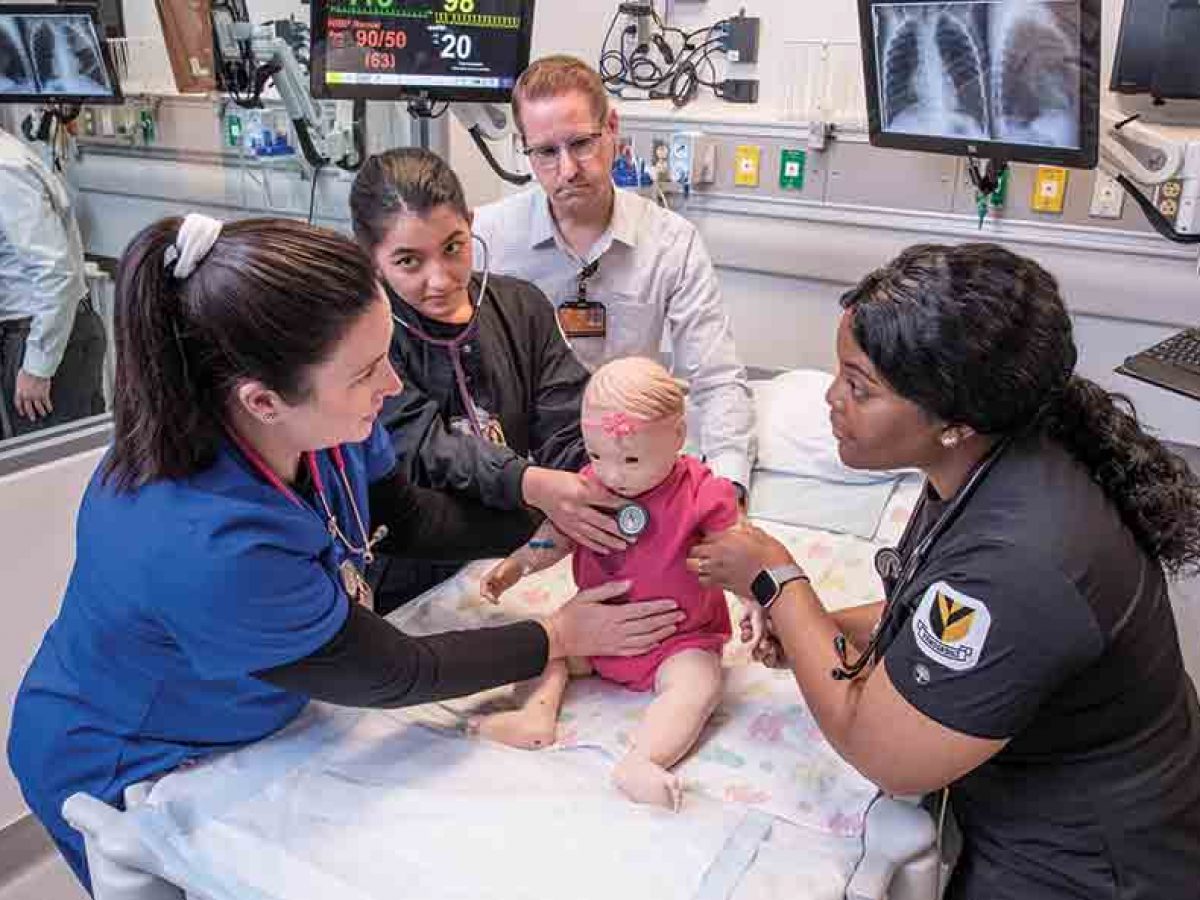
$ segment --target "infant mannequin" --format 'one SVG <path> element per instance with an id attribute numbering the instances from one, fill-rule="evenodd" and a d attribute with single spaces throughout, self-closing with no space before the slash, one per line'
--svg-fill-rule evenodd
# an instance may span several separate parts
<path id="1" fill-rule="evenodd" d="M 560 705 L 569 674 L 595 674 L 638 691 L 654 691 L 656 696 L 633 734 L 629 751 L 612 772 L 617 787 L 634 801 L 678 810 L 682 802 L 682 781 L 669 771 L 692 747 L 722 696 L 721 649 L 731 633 L 728 609 L 721 589 L 702 586 L 686 566 L 688 551 L 698 539 L 733 527 L 740 519 L 733 483 L 716 477 L 697 459 L 679 455 L 685 439 L 684 394 L 677 382 L 658 363 L 639 357 L 610 361 L 593 375 L 583 398 L 582 431 L 591 461 L 584 473 L 631 503 L 617 514 L 630 543 L 626 550 L 602 554 L 574 545 L 547 520 L 530 541 L 492 569 L 481 583 L 482 596 L 494 602 L 525 574 L 545 569 L 573 551 L 573 573 L 580 590 L 616 580 L 632 584 L 622 603 L 671 597 L 685 614 L 676 631 L 648 652 L 629 657 L 599 657 L 550 663 L 522 708 L 473 720 L 472 730 L 492 740 L 529 749 L 552 745 Z"/>

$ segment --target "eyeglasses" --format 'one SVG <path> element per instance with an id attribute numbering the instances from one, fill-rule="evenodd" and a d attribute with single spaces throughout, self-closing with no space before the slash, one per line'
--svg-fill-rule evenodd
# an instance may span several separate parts
<path id="1" fill-rule="evenodd" d="M 523 148 L 523 152 L 527 157 L 534 168 L 545 170 L 555 169 L 559 166 L 562 152 L 568 153 L 575 162 L 579 163 L 588 161 L 595 157 L 600 147 L 600 141 L 605 132 L 601 129 L 583 135 L 579 135 L 559 144 L 549 144 Z"/>

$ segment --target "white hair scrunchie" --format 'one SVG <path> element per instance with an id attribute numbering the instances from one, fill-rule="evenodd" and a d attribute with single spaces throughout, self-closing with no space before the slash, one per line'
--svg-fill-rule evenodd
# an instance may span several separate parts
<path id="1" fill-rule="evenodd" d="M 224 224 L 219 220 L 201 214 L 189 213 L 185 218 L 177 234 L 174 246 L 168 249 L 165 257 L 167 269 L 173 266 L 172 273 L 176 279 L 183 280 L 191 275 L 211 250 L 222 230 Z"/>

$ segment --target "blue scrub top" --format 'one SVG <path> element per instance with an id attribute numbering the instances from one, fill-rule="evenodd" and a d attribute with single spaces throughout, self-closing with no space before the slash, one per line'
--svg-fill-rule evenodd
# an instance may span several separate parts
<path id="1" fill-rule="evenodd" d="M 31 809 L 41 819 L 84 884 L 88 884 L 82 837 L 61 818 L 61 803 L 79 790 L 118 806 L 127 786 L 175 768 L 187 760 L 263 738 L 289 723 L 308 699 L 250 677 L 251 673 L 302 659 L 334 638 L 350 610 L 337 568 L 349 553 L 328 531 L 323 511 L 296 505 L 262 478 L 235 446 L 226 441 L 212 467 L 187 479 L 156 482 L 130 493 L 117 493 L 95 473 L 85 494 L 77 522 L 76 560 L 59 614 L 48 631 L 17 695 L 8 747 L 10 763 Z M 378 424 L 367 442 L 343 447 L 348 482 L 365 523 L 369 523 L 368 486 L 392 471 L 396 460 L 386 431 Z M 341 478 L 327 451 L 316 454 L 324 489 L 344 533 L 359 548 L 363 542 Z"/>

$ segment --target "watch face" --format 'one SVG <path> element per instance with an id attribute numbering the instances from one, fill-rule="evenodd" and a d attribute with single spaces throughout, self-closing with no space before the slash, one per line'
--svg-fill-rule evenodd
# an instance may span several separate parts
<path id="1" fill-rule="evenodd" d="M 764 569 L 756 576 L 751 585 L 751 592 L 758 603 L 765 606 L 775 599 L 778 591 L 778 587 L 774 579 L 768 571 Z"/>

